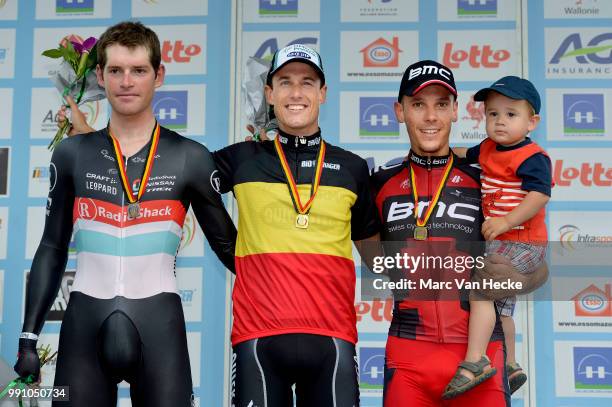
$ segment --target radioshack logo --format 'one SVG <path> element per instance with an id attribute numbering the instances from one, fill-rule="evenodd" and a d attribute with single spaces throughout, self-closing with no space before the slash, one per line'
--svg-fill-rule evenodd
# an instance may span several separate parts
<path id="1" fill-rule="evenodd" d="M 399 49 L 399 37 L 394 36 L 390 42 L 383 38 L 379 38 L 362 49 L 359 52 L 363 54 L 363 67 L 399 67 L 399 53 L 403 51 Z"/>
<path id="2" fill-rule="evenodd" d="M 459 17 L 479 17 L 483 16 L 486 17 L 497 16 L 497 0 L 457 0 L 457 12 Z"/>
<path id="3" fill-rule="evenodd" d="M 359 385 L 361 389 L 372 390 L 382 390 L 384 382 L 385 351 L 385 347 L 365 347 L 361 346 L 359 350 L 359 361 L 358 365 L 360 366 L 359 379 Z"/>
<path id="4" fill-rule="evenodd" d="M 510 60 L 511 55 L 510 51 L 502 49 L 494 49 L 492 45 L 488 44 L 478 45 L 479 44 L 472 45 L 467 49 L 457 49 L 452 42 L 446 42 L 444 46 L 443 55 L 443 64 L 451 68 L 460 68 L 465 61 L 473 68 L 499 68 L 501 64 Z"/>
<path id="5" fill-rule="evenodd" d="M 359 101 L 360 122 L 359 131 L 359 135 L 365 137 L 399 137 L 399 124 L 396 119 L 394 109 L 394 103 L 396 99 L 393 97 L 361 97 Z"/>
<path id="6" fill-rule="evenodd" d="M 259 16 L 298 16 L 298 0 L 259 0 Z"/>
<path id="7" fill-rule="evenodd" d="M 564 123 L 564 131 L 565 135 L 574 136 L 580 135 L 595 136 L 603 136 L 605 128 L 604 121 L 605 112 L 604 107 L 604 99 L 603 94 L 563 94 L 563 101 Z"/>
<path id="8" fill-rule="evenodd" d="M 575 391 L 588 392 L 604 392 L 609 393 L 612 389 L 612 348 L 606 347 L 573 347 Z"/>
<path id="9" fill-rule="evenodd" d="M 75 13 L 82 14 L 92 14 L 94 10 L 94 0 L 56 0 L 56 13 L 61 14 L 71 14 Z"/>
<path id="10" fill-rule="evenodd" d="M 575 315 L 582 317 L 612 317 L 612 284 L 605 284 L 603 290 L 594 284 L 591 284 L 590 286 L 582 290 L 571 299 L 574 301 Z"/>
<path id="11" fill-rule="evenodd" d="M 187 117 L 188 90 L 181 90 L 179 91 L 157 91 L 154 96 L 153 101 L 153 109 L 154 113 L 157 118 L 160 125 L 176 131 L 185 130 L 187 129 Z"/>
<path id="12" fill-rule="evenodd" d="M 612 32 L 586 28 L 580 29 L 571 29 L 549 28 L 546 32 L 546 40 L 547 50 L 553 50 L 552 55 L 548 61 L 547 72 L 547 77 L 554 78 L 578 78 L 609 79 L 612 69 Z"/>
<path id="13" fill-rule="evenodd" d="M 279 48 L 279 42 L 277 38 L 269 38 L 262 43 L 257 50 L 253 56 L 259 58 L 269 61 L 271 60 L 274 54 Z M 301 37 L 287 43 L 285 46 L 296 44 L 301 44 L 309 47 L 315 49 L 318 42 L 318 38 L 314 37 Z"/>
<path id="14" fill-rule="evenodd" d="M 202 48 L 200 45 L 194 44 L 185 45 L 182 40 L 171 41 L 169 40 L 165 40 L 162 45 L 161 52 L 161 58 L 164 63 L 189 63 L 192 57 L 196 57 L 202 53 Z"/>
<path id="15" fill-rule="evenodd" d="M 607 167 L 604 163 L 596 162 L 584 162 L 577 166 L 569 166 L 563 159 L 558 159 L 554 161 L 553 177 L 555 184 L 559 187 L 571 187 L 575 184 L 580 184 L 585 187 L 608 187 L 612 186 L 612 167 Z"/>

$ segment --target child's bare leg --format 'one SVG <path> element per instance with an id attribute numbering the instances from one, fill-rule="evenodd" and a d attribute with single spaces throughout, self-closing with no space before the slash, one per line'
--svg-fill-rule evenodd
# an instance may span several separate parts
<path id="1" fill-rule="evenodd" d="M 478 362 L 486 352 L 496 321 L 494 305 L 492 301 L 470 298 L 470 305 L 469 329 L 468 344 L 465 360 L 471 362 Z M 472 373 L 463 368 L 461 373 L 470 378 L 474 377 Z"/>
<path id="2" fill-rule="evenodd" d="M 512 364 L 516 362 L 515 345 L 515 324 L 512 316 L 501 316 L 501 322 L 504 333 L 505 338 L 506 352 L 506 364 Z"/>

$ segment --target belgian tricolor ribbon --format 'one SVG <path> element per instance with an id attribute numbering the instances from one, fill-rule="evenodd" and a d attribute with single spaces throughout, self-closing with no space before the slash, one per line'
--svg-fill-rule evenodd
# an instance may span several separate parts
<path id="1" fill-rule="evenodd" d="M 288 186 L 294 207 L 297 214 L 295 226 L 304 229 L 308 227 L 308 214 L 314 201 L 316 195 L 319 188 L 322 173 L 325 154 L 326 150 L 326 145 L 321 138 L 314 175 L 311 185 L 311 191 L 309 200 L 303 206 L 302 204 L 297 185 L 290 169 L 285 155 L 278 137 L 274 139 L 274 145 L 280 160 L 281 164 Z"/>
<path id="2" fill-rule="evenodd" d="M 156 120 L 151 139 L 151 143 L 142 177 L 137 195 L 133 191 L 131 185 L 127 176 L 126 165 L 123 160 L 123 156 L 120 145 L 109 126 L 108 127 L 108 133 L 111 139 L 117 161 L 118 168 L 122 183 L 130 204 L 138 203 L 145 192 L 148 179 L 151 173 L 159 141 L 160 131 L 160 126 Z"/>
<path id="3" fill-rule="evenodd" d="M 438 202 L 451 170 L 453 162 L 453 154 L 451 153 L 444 169 L 442 177 L 428 206 L 423 217 L 419 220 L 419 201 L 417 183 L 415 173 L 412 167 L 412 163 L 409 163 L 410 175 L 412 188 L 412 193 L 414 200 L 414 216 L 416 225 L 414 231 L 414 239 L 419 240 L 426 240 L 428 233 L 425 225 L 426 225 L 432 213 Z"/>

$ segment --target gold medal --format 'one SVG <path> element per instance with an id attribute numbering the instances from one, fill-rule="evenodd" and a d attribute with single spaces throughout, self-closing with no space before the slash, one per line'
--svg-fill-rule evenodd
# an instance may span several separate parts
<path id="1" fill-rule="evenodd" d="M 139 216 L 140 212 L 140 207 L 139 202 L 133 202 L 135 203 L 130 203 L 128 206 L 128 218 L 132 220 L 137 218 Z"/>
<path id="2" fill-rule="evenodd" d="M 303 229 L 307 229 L 309 224 L 309 218 L 308 214 L 297 214 L 296 218 L 295 227 L 298 228 Z"/>
<path id="3" fill-rule="evenodd" d="M 426 240 L 428 235 L 428 231 L 426 227 L 422 226 L 415 226 L 414 231 L 414 239 L 417 240 Z"/>
<path id="4" fill-rule="evenodd" d="M 280 144 L 279 137 L 274 140 L 274 145 L 280 161 L 282 169 L 289 187 L 290 196 L 295 210 L 297 212 L 295 224 L 295 227 L 301 229 L 307 229 L 309 225 L 309 212 L 313 203 L 319 187 L 323 168 L 326 146 L 323 140 L 320 141 L 319 151 L 317 155 L 317 162 L 311 186 L 311 195 L 308 201 L 303 206 L 298 190 L 297 185 L 290 169 L 283 150 Z"/>
<path id="5" fill-rule="evenodd" d="M 419 219 L 419 201 L 417 185 L 417 180 L 411 163 L 409 164 L 410 178 L 412 189 L 412 193 L 414 201 L 414 210 L 415 226 L 413 234 L 414 239 L 422 241 L 428 239 L 428 232 L 426 225 L 438 202 L 444 188 L 449 175 L 452 169 L 453 161 L 453 155 L 451 152 L 449 158 L 438 186 L 435 188 L 435 192 L 430 201 L 423 217 Z"/>
<path id="6" fill-rule="evenodd" d="M 127 176 L 127 170 L 126 165 L 123 161 L 123 157 L 119 143 L 108 125 L 108 132 L 114 151 L 119 171 L 120 176 L 124 190 L 129 202 L 127 209 L 127 214 L 129 221 L 138 218 L 140 214 L 140 201 L 146 189 L 147 184 L 154 162 L 160 135 L 160 126 L 156 121 L 151 137 L 151 143 L 140 184 L 140 187 L 136 195 L 130 186 L 129 180 Z"/>

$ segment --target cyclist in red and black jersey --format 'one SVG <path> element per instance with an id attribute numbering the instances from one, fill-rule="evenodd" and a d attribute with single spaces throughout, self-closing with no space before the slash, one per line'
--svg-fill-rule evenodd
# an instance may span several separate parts
<path id="1" fill-rule="evenodd" d="M 453 154 L 449 146 L 449 138 L 452 122 L 457 120 L 457 92 L 451 70 L 435 61 L 420 61 L 408 67 L 403 77 L 395 110 L 399 122 L 405 123 L 410 139 L 411 149 L 407 160 L 401 164 L 375 173 L 371 179 L 377 207 L 383 223 L 380 236 L 383 241 L 406 242 L 405 247 L 398 249 L 405 252 L 416 240 L 422 243 L 445 242 L 454 245 L 459 242 L 477 242 L 483 240 L 480 232 L 481 224 L 479 170 Z M 504 371 L 503 333 L 498 321 L 487 350 L 489 360 L 480 366 L 473 366 L 475 374 L 496 367 L 498 374 L 478 387 L 451 400 L 441 400 L 444 388 L 455 372 L 457 364 L 462 360 L 467 346 L 469 311 L 468 291 L 457 290 L 444 299 L 444 293 L 433 290 L 433 296 L 427 299 L 406 297 L 396 299 L 386 352 L 384 405 L 390 407 L 405 405 L 416 406 L 510 406 L 510 397 Z M 497 264 L 498 268 L 526 287 L 537 285 L 545 273 L 536 273 L 526 276 L 515 273 L 506 264 Z M 459 243 L 453 253 L 460 256 Z"/>

